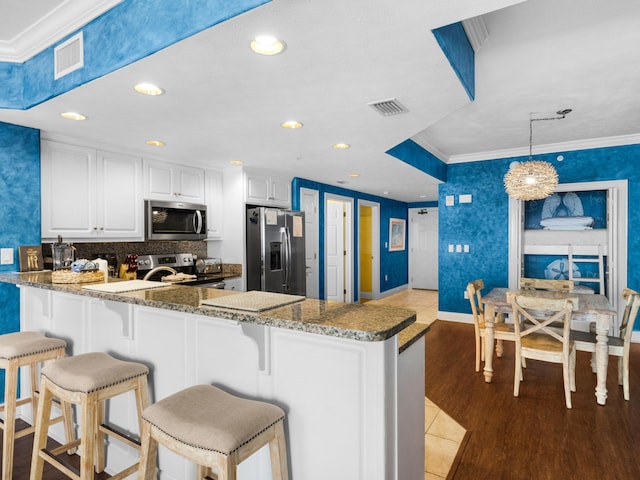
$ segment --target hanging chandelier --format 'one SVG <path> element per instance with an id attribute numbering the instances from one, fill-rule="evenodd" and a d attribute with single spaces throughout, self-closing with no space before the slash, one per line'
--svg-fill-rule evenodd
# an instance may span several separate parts
<path id="1" fill-rule="evenodd" d="M 529 152 L 529 160 L 524 162 L 514 162 L 504 177 L 504 184 L 507 194 L 512 197 L 523 201 L 542 199 L 548 197 L 554 192 L 558 182 L 558 175 L 554 167 L 550 163 L 545 161 L 533 160 L 532 153 L 532 125 L 534 121 L 539 121 L 563 119 L 567 114 L 571 112 L 571 109 L 565 109 L 557 112 L 557 117 L 530 119 Z"/>

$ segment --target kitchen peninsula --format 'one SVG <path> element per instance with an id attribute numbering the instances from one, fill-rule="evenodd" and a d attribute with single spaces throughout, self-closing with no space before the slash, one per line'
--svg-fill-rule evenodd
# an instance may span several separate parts
<path id="1" fill-rule="evenodd" d="M 393 307 L 342 303 L 308 299 L 258 312 L 202 305 L 230 295 L 243 296 L 251 293 L 171 285 L 119 293 L 95 291 L 76 284 L 52 284 L 50 272 L 0 274 L 0 281 L 15 284 L 20 288 L 21 329 L 38 331 L 67 340 L 69 354 L 99 351 L 150 365 L 150 389 L 153 402 L 188 386 L 201 383 L 214 384 L 243 396 L 273 402 L 284 408 L 291 479 L 391 479 L 422 478 L 424 474 L 424 336 L 427 326 L 415 326 L 415 312 Z M 108 410 L 109 421 L 137 435 L 133 397 L 113 401 Z M 269 454 L 265 448 L 241 465 L 239 479 L 270 479 Z M 162 450 L 159 459 L 163 479 L 181 479 L 193 476 L 193 466 Z M 137 452 L 114 442 L 109 445 L 108 466 L 114 470 L 135 460 Z M 24 410 L 23 415 L 30 421 L 31 412 Z"/>

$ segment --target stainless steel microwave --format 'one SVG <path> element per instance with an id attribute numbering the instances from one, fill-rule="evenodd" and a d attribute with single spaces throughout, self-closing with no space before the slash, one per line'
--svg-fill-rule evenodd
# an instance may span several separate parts
<path id="1" fill-rule="evenodd" d="M 146 235 L 146 240 L 200 240 L 205 239 L 207 235 L 206 218 L 206 206 L 204 205 L 179 202 L 169 202 L 150 200 L 145 200 L 145 213 Z"/>

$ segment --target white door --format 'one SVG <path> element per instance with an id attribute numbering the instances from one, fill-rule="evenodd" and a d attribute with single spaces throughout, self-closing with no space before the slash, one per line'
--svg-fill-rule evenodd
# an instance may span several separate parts
<path id="1" fill-rule="evenodd" d="M 410 209 L 410 229 L 409 233 L 410 253 L 410 283 L 412 288 L 438 290 L 438 209 L 434 207 L 430 208 Z"/>
<path id="2" fill-rule="evenodd" d="M 325 286 L 325 299 L 329 300 L 345 302 L 344 277 L 344 203 L 335 201 L 328 200 L 325 215 L 326 244 L 325 247 L 326 253 Z"/>
<path id="3" fill-rule="evenodd" d="M 305 238 L 306 272 L 306 296 L 310 298 L 319 298 L 319 248 L 318 219 L 318 190 L 302 188 L 300 190 L 300 209 L 305 212 Z"/>

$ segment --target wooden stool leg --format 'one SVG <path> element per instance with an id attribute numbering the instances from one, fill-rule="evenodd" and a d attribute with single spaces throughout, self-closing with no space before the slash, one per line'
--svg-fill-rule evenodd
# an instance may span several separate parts
<path id="1" fill-rule="evenodd" d="M 37 414 L 35 418 L 36 429 L 34 438 L 31 468 L 30 480 L 41 480 L 43 474 L 44 460 L 40 455 L 40 451 L 46 447 L 51 409 L 53 398 L 52 392 L 48 388 L 46 378 L 43 378 L 40 388 L 41 389 Z"/>
<path id="2" fill-rule="evenodd" d="M 95 429 L 97 420 L 96 415 L 96 405 L 98 402 L 94 394 L 87 394 L 81 404 L 81 408 L 82 412 L 81 416 L 82 422 L 81 429 L 82 449 L 80 467 L 80 480 L 92 480 L 94 477 L 93 473 L 94 467 L 94 458 L 96 435 Z"/>
<path id="3" fill-rule="evenodd" d="M 15 438 L 15 424 L 17 396 L 18 364 L 14 361 L 10 361 L 9 366 L 6 370 L 5 387 L 5 400 L 4 409 L 5 415 L 3 433 L 2 480 L 11 480 L 13 471 L 14 444 Z"/>
<path id="4" fill-rule="evenodd" d="M 272 476 L 272 480 L 288 480 L 288 470 L 286 448 L 286 442 L 282 420 L 274 425 L 275 435 L 273 439 L 269 443 L 270 456 L 271 460 Z"/>
<path id="5" fill-rule="evenodd" d="M 95 452 L 94 465 L 96 474 L 104 471 L 105 465 L 105 447 L 106 449 L 105 439 L 106 435 L 102 432 L 100 428 L 105 422 L 105 401 L 100 401 L 95 406 L 96 417 L 95 426 Z"/>
<path id="6" fill-rule="evenodd" d="M 140 438 L 141 444 L 138 474 L 139 480 L 156 480 L 156 467 L 157 449 L 158 445 L 156 440 L 151 435 L 151 425 L 147 422 L 143 421 Z"/>
<path id="7" fill-rule="evenodd" d="M 198 464 L 196 466 L 196 479 L 199 480 L 204 480 L 208 474 L 209 468 Z"/>

